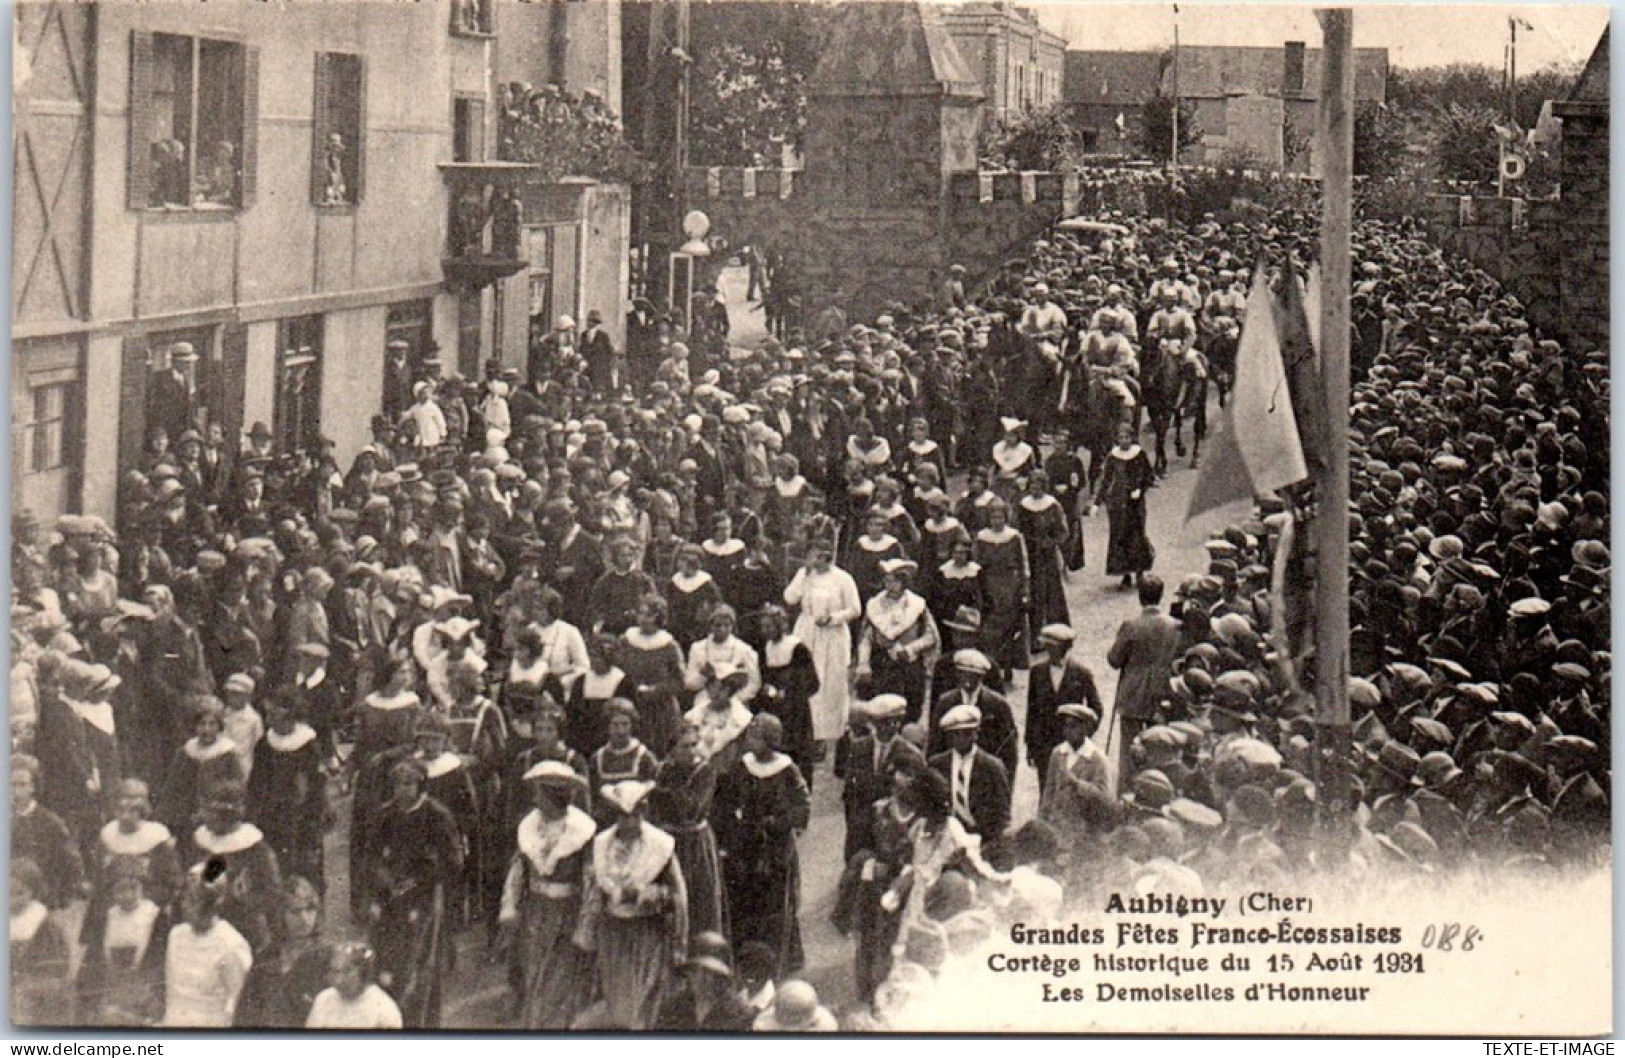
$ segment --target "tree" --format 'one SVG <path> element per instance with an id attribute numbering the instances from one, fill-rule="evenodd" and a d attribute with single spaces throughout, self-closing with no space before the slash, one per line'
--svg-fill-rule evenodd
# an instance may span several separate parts
<path id="1" fill-rule="evenodd" d="M 1434 116 L 1431 150 L 1442 178 L 1449 180 L 1490 183 L 1496 180 L 1500 158 L 1493 126 L 1502 118 L 1495 110 L 1483 105 L 1450 103 Z"/>
<path id="2" fill-rule="evenodd" d="M 692 10 L 690 36 L 695 54 L 690 76 L 689 151 L 692 164 L 710 166 L 749 166 L 763 160 L 776 165 L 778 146 L 786 144 L 799 148 L 806 122 L 807 85 L 818 60 L 818 44 L 827 14 L 822 8 L 799 0 L 768 2 L 743 1 L 696 4 Z"/>
<path id="3" fill-rule="evenodd" d="M 1080 149 L 1081 138 L 1073 122 L 1068 105 L 1059 102 L 1048 107 L 1021 113 L 1006 121 L 992 124 L 983 129 L 978 147 L 978 157 L 996 160 L 1007 168 L 1018 170 L 1059 170 L 1072 162 Z"/>
<path id="4" fill-rule="evenodd" d="M 1393 174 L 1400 166 L 1407 147 L 1402 118 L 1393 108 L 1375 103 L 1363 103 L 1357 108 L 1353 136 L 1353 170 L 1355 175 L 1380 178 Z"/>
<path id="5" fill-rule="evenodd" d="M 1168 159 L 1173 133 L 1173 101 L 1171 97 L 1158 95 L 1147 101 L 1142 110 L 1139 143 L 1141 153 L 1148 158 L 1163 161 Z M 1181 154 L 1200 139 L 1201 131 L 1196 120 L 1195 104 L 1189 100 L 1181 100 L 1179 107 L 1179 150 Z"/>

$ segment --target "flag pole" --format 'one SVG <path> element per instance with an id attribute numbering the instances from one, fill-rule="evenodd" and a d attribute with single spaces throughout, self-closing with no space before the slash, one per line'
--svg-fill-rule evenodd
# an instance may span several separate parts
<path id="1" fill-rule="evenodd" d="M 1316 555 L 1316 695 L 1320 774 L 1317 778 L 1323 825 L 1329 837 L 1345 836 L 1351 815 L 1349 769 L 1352 736 L 1348 694 L 1349 654 L 1349 460 L 1348 455 L 1352 176 L 1354 71 L 1352 59 L 1352 9 L 1317 9 L 1324 36 L 1319 118 L 1322 188 L 1320 345 L 1328 453 L 1317 480 Z"/>

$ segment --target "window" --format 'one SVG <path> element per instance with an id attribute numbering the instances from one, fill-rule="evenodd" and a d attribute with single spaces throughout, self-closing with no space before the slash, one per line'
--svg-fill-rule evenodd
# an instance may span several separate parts
<path id="1" fill-rule="evenodd" d="M 72 373 L 54 372 L 43 376 L 34 376 L 29 379 L 30 411 L 24 435 L 24 465 L 27 473 L 41 473 L 63 468 L 67 464 L 69 454 L 68 429 L 78 381 Z"/>
<path id="2" fill-rule="evenodd" d="M 451 30 L 454 35 L 488 35 L 492 32 L 491 25 L 491 0 L 452 0 L 451 9 Z"/>
<path id="3" fill-rule="evenodd" d="M 315 67 L 313 117 L 313 149 L 311 175 L 311 200 L 313 204 L 327 206 L 351 205 L 360 201 L 364 190 L 366 113 L 364 60 L 359 56 L 340 53 L 317 53 Z"/>
<path id="4" fill-rule="evenodd" d="M 278 452 L 289 453 L 315 448 L 320 442 L 320 395 L 323 318 L 318 315 L 285 320 L 278 324 L 278 372 L 273 432 Z"/>
<path id="5" fill-rule="evenodd" d="M 253 200 L 256 162 L 258 74 L 258 50 L 227 40 L 139 32 L 132 34 L 128 206 L 133 209 L 231 210 L 248 207 Z"/>

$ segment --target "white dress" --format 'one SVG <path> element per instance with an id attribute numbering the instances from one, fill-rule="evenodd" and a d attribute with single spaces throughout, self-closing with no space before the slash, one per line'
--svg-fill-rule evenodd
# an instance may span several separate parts
<path id="1" fill-rule="evenodd" d="M 785 601 L 800 610 L 792 633 L 808 646 L 821 685 L 810 701 L 815 740 L 824 741 L 840 738 L 847 730 L 850 701 L 850 666 L 852 638 L 848 623 L 862 616 L 862 605 L 855 582 L 848 573 L 833 566 L 824 573 L 811 573 L 805 568 L 799 570 L 785 592 Z M 829 625 L 820 628 L 818 618 L 830 617 Z"/>
<path id="2" fill-rule="evenodd" d="M 304 1027 L 311 1029 L 347 1030 L 367 1031 L 398 1030 L 403 1027 L 402 1016 L 396 1003 L 385 991 L 375 984 L 369 984 L 354 1001 L 345 999 L 336 988 L 329 987 L 317 995 Z"/>
<path id="3" fill-rule="evenodd" d="M 170 1027 L 231 1027 L 241 989 L 253 962 L 250 945 L 227 921 L 217 918 L 208 931 L 200 935 L 187 923 L 176 926 L 170 932 L 166 957 L 166 1004 L 162 1025 Z"/>

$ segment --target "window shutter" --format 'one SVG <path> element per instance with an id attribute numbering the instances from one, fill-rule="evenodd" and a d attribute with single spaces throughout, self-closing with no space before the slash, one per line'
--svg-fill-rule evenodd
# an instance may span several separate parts
<path id="1" fill-rule="evenodd" d="M 242 105 L 241 196 L 240 208 L 247 209 L 253 205 L 257 188 L 257 147 L 259 116 L 259 48 L 246 45 L 243 49 Z"/>
<path id="2" fill-rule="evenodd" d="M 331 62 L 329 53 L 317 52 L 315 56 L 313 91 L 312 145 L 309 188 L 311 204 L 322 205 L 325 197 L 325 147 L 330 128 L 330 81 Z"/>
<path id="3" fill-rule="evenodd" d="M 470 161 L 483 162 L 487 159 L 485 143 L 485 111 L 484 102 L 480 100 L 468 100 L 468 108 Z"/>
<path id="4" fill-rule="evenodd" d="M 360 203 L 364 197 L 367 154 L 368 112 L 367 107 L 367 69 L 365 57 L 357 57 L 355 61 L 357 72 L 357 94 L 354 103 L 356 115 L 356 141 L 352 146 L 354 161 L 354 172 L 352 196 L 354 202 Z"/>
<path id="5" fill-rule="evenodd" d="M 152 96 L 154 81 L 155 48 L 153 33 L 137 31 L 131 33 L 127 194 L 128 209 L 144 210 L 150 207 L 152 195 L 152 131 L 153 125 Z"/>
<path id="6" fill-rule="evenodd" d="M 145 337 L 130 337 L 125 340 L 120 383 L 119 414 L 119 461 L 121 472 L 138 467 L 141 461 L 147 426 L 145 419 L 148 386 L 151 370 L 148 360 L 149 339 Z"/>
<path id="7" fill-rule="evenodd" d="M 238 325 L 226 328 L 221 340 L 221 356 L 216 395 L 215 415 L 222 424 L 228 439 L 239 438 L 244 425 L 243 416 L 246 392 L 247 356 L 247 327 Z"/>

